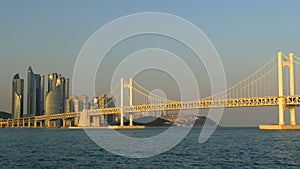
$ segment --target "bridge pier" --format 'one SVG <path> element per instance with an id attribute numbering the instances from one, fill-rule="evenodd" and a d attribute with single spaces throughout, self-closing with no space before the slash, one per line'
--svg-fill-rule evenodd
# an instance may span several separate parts
<path id="1" fill-rule="evenodd" d="M 163 116 L 167 116 L 168 114 L 166 110 L 163 111 Z"/>
<path id="2" fill-rule="evenodd" d="M 100 116 L 93 116 L 93 126 L 96 127 L 100 127 L 100 121 L 98 120 L 100 120 L 99 117 Z"/>
<path id="3" fill-rule="evenodd" d="M 120 87 L 121 86 L 120 95 L 121 99 L 120 97 L 120 125 L 121 127 L 124 126 L 124 99 L 123 101 L 124 97 L 124 80 L 125 79 L 121 78 L 121 82 L 119 83 L 121 83 Z"/>
<path id="4" fill-rule="evenodd" d="M 80 113 L 80 117 L 79 122 L 80 127 L 90 127 L 90 116 L 88 112 L 88 110 L 84 110 Z"/>
<path id="5" fill-rule="evenodd" d="M 74 126 L 76 126 L 77 127 L 79 123 L 79 118 L 76 116 L 74 119 Z"/>
<path id="6" fill-rule="evenodd" d="M 37 126 L 37 122 L 34 118 L 34 128 L 38 127 Z"/>
<path id="7" fill-rule="evenodd" d="M 105 126 L 105 116 L 102 114 L 101 113 L 100 120 L 100 126 L 103 127 Z"/>
<path id="8" fill-rule="evenodd" d="M 284 116 L 285 105 L 285 101 L 284 98 L 280 98 L 278 99 L 279 105 L 279 125 L 285 125 Z"/>
<path id="9" fill-rule="evenodd" d="M 66 119 L 62 118 L 64 119 L 62 119 L 63 123 L 62 127 L 65 128 L 66 126 Z"/>
<path id="10" fill-rule="evenodd" d="M 46 127 L 49 128 L 51 124 L 50 125 L 50 120 L 46 120 Z"/>
<path id="11" fill-rule="evenodd" d="M 129 126 L 133 126 L 133 114 L 131 112 L 129 116 L 130 120 Z"/>
<path id="12" fill-rule="evenodd" d="M 290 112 L 290 124 L 292 125 L 296 125 L 296 116 L 295 107 L 291 107 L 289 108 Z"/>

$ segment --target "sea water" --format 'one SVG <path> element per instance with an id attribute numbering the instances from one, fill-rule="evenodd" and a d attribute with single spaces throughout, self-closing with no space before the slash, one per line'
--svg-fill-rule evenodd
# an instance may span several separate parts
<path id="1" fill-rule="evenodd" d="M 83 130 L 53 129 L 0 129 L 0 168 L 186 168 L 284 168 L 300 168 L 300 131 L 261 131 L 256 128 L 218 128 L 212 136 L 204 143 L 200 144 L 198 141 L 201 128 L 193 128 L 183 141 L 173 148 L 166 152 L 152 157 L 139 159 L 133 158 L 129 158 L 115 155 L 101 148 L 90 139 Z M 161 128 L 152 128 L 141 130 L 124 130 L 121 133 L 134 137 L 147 137 L 161 133 L 167 129 Z"/>

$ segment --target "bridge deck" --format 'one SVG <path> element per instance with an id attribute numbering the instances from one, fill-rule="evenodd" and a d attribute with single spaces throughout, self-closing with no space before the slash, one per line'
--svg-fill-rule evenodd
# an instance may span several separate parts
<path id="1" fill-rule="evenodd" d="M 181 102 L 172 102 L 164 104 L 148 104 L 124 107 L 124 114 L 132 113 L 136 113 L 160 111 L 186 110 L 193 109 L 198 109 L 221 108 L 231 108 L 248 107 L 271 106 L 278 106 L 278 96 L 272 96 L 268 97 L 246 98 L 241 98 L 221 100 L 204 100 Z M 73 112 L 69 113 L 54 114 L 40 116 L 21 118 L 23 119 L 13 119 L 16 120 L 24 120 L 29 121 L 33 120 L 40 121 L 46 120 L 67 119 L 81 116 L 80 115 L 80 112 Z M 90 116 L 94 116 L 114 114 L 120 114 L 120 108 L 114 107 L 115 108 L 110 108 L 91 110 L 86 110 Z M 300 106 L 300 96 L 285 96 L 285 102 L 287 106 Z M 3 125 L 8 123 L 6 122 L 2 122 Z"/>

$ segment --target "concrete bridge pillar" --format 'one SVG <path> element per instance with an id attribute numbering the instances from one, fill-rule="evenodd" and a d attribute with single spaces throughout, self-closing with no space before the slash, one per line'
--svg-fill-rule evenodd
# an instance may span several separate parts
<path id="1" fill-rule="evenodd" d="M 66 125 L 66 119 L 62 119 L 63 123 L 62 127 L 64 127 L 65 129 Z"/>
<path id="2" fill-rule="evenodd" d="M 31 127 L 31 121 L 29 117 L 28 122 L 28 127 Z"/>
<path id="3" fill-rule="evenodd" d="M 17 119 L 17 126 L 19 129 L 20 125 L 20 119 Z"/>
<path id="4" fill-rule="evenodd" d="M 294 54 L 292 53 L 289 54 L 289 58 L 288 61 L 283 61 L 282 56 L 283 58 L 283 56 L 282 52 L 278 52 L 278 91 L 279 99 L 278 97 L 279 107 L 279 125 L 285 125 L 284 116 L 284 111 L 286 107 L 285 99 L 283 95 L 283 67 L 287 66 L 289 69 L 289 77 L 290 81 L 289 84 L 289 88 L 290 96 L 294 96 L 294 72 Z M 288 107 L 290 112 L 290 124 L 292 125 L 296 125 L 296 118 L 295 107 Z"/>
<path id="5" fill-rule="evenodd" d="M 133 114 L 131 112 L 129 115 L 130 121 L 129 126 L 133 126 Z"/>
<path id="6" fill-rule="evenodd" d="M 294 55 L 295 54 L 291 53 L 289 55 L 289 67 L 290 85 L 289 83 L 290 87 L 290 95 L 293 96 L 294 96 L 295 89 L 294 88 L 294 83 L 295 85 L 294 78 Z M 296 116 L 295 107 L 289 107 L 290 113 L 290 124 L 292 125 L 296 125 Z"/>
<path id="7" fill-rule="evenodd" d="M 285 99 L 284 98 L 280 98 L 278 99 L 279 105 L 279 125 L 285 125 L 284 117 L 285 103 Z"/>
<path id="8" fill-rule="evenodd" d="M 23 121 L 22 127 L 24 128 L 25 126 L 25 119 L 24 118 L 22 119 Z"/>
<path id="9" fill-rule="evenodd" d="M 90 127 L 90 114 L 89 116 L 88 110 L 83 110 L 80 114 L 79 126 L 80 125 L 82 127 Z"/>
<path id="10" fill-rule="evenodd" d="M 124 126 L 124 86 L 125 88 L 124 84 L 124 80 L 125 79 L 121 78 L 121 83 L 120 81 L 121 85 L 120 96 L 121 97 L 120 100 L 120 126 Z"/>
<path id="11" fill-rule="evenodd" d="M 290 112 L 290 124 L 292 125 L 296 125 L 296 116 L 295 107 L 291 107 L 289 108 Z"/>
<path id="12" fill-rule="evenodd" d="M 34 118 L 34 128 L 38 127 L 37 126 L 37 122 Z"/>
<path id="13" fill-rule="evenodd" d="M 163 111 L 163 116 L 167 116 L 168 114 L 166 110 Z"/>
<path id="14" fill-rule="evenodd" d="M 99 127 L 100 125 L 99 116 L 93 116 L 93 126 L 95 127 Z"/>
<path id="15" fill-rule="evenodd" d="M 283 65 L 282 56 L 282 52 L 278 52 L 278 91 L 279 99 L 278 97 L 279 107 L 279 125 L 283 125 L 285 124 L 284 119 L 284 113 L 285 105 L 283 95 Z"/>
<path id="16" fill-rule="evenodd" d="M 74 119 L 74 126 L 78 126 L 79 122 L 79 118 L 76 116 Z"/>

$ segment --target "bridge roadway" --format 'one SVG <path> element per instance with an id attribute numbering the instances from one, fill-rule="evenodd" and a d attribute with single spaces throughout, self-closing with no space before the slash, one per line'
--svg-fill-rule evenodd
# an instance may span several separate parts
<path id="1" fill-rule="evenodd" d="M 180 110 L 197 109 L 220 108 L 227 108 L 250 107 L 273 106 L 278 106 L 278 96 L 271 96 L 269 97 L 245 98 L 241 98 L 221 100 L 202 100 L 198 101 L 176 102 L 172 102 L 164 104 L 148 104 L 132 106 L 128 106 L 124 107 L 124 114 L 136 113 L 143 112 L 166 111 Z M 0 121 L 0 127 L 6 126 L 13 123 L 15 124 L 13 125 L 18 127 L 22 126 L 33 127 L 37 127 L 37 122 L 40 122 L 41 126 L 43 126 L 41 122 L 46 121 L 50 127 L 50 122 L 55 120 L 62 119 L 65 127 L 65 120 L 72 119 L 80 117 L 81 113 L 79 112 L 72 112 L 70 113 L 66 113 L 47 115 L 31 117 L 28 117 L 20 119 L 9 119 L 4 121 Z M 95 116 L 115 114 L 120 114 L 120 108 L 114 107 L 115 108 L 110 108 L 90 110 L 86 110 L 87 116 Z M 300 106 L 300 95 L 296 96 L 284 96 L 285 106 Z M 30 122 L 31 123 L 35 124 L 30 126 Z"/>

